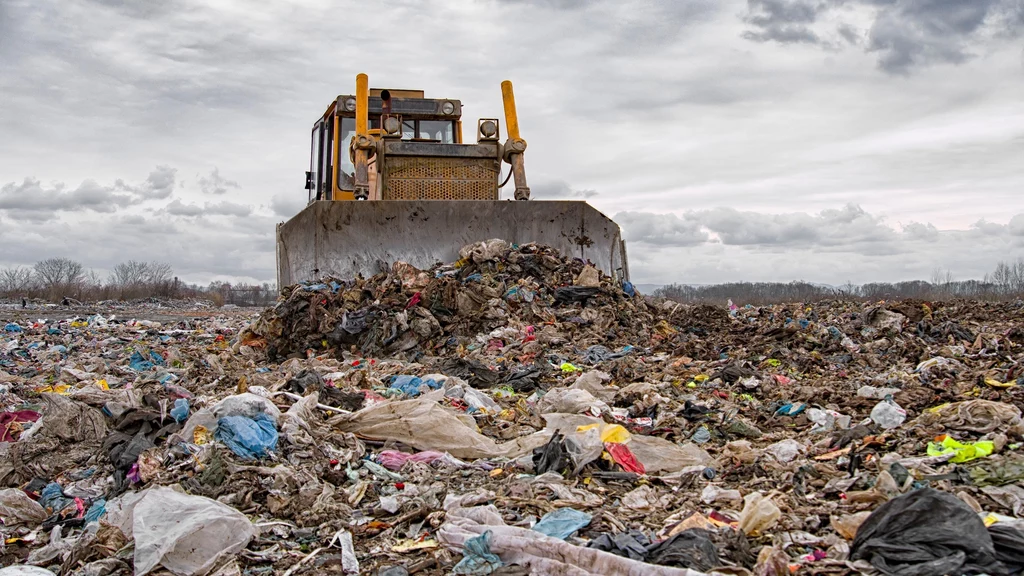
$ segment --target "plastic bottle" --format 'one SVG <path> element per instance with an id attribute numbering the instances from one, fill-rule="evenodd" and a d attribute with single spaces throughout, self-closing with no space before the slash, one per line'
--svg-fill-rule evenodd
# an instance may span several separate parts
<path id="1" fill-rule="evenodd" d="M 710 505 L 719 502 L 738 502 L 742 501 L 742 494 L 737 490 L 733 490 L 723 489 L 713 484 L 709 484 L 702 490 L 701 497 L 701 501 Z"/>
<path id="2" fill-rule="evenodd" d="M 871 420 L 882 428 L 887 430 L 898 427 L 905 421 L 907 414 L 906 410 L 899 406 L 893 399 L 891 395 L 887 395 L 884 400 L 878 403 L 872 410 L 870 416 Z"/>

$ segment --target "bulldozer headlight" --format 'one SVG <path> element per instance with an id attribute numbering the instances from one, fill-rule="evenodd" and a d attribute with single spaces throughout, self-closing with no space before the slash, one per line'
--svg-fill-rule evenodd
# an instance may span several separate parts
<path id="1" fill-rule="evenodd" d="M 401 132 L 402 126 L 402 122 L 398 118 L 393 116 L 388 116 L 384 121 L 383 126 L 387 134 L 396 134 Z"/>
<path id="2" fill-rule="evenodd" d="M 350 112 L 355 111 L 357 103 L 355 97 L 348 97 L 344 102 L 344 106 L 345 110 Z"/>
<path id="3" fill-rule="evenodd" d="M 442 104 L 441 108 L 444 115 L 452 115 L 455 111 L 455 104 L 449 101 L 447 101 Z"/>
<path id="4" fill-rule="evenodd" d="M 480 136 L 484 139 L 494 139 L 497 137 L 498 127 L 496 120 L 488 119 L 482 119 L 479 124 L 479 130 Z"/>

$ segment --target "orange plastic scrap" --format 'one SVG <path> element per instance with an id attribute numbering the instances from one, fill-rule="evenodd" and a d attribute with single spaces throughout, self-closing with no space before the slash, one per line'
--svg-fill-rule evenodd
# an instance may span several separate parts
<path id="1" fill-rule="evenodd" d="M 848 446 L 842 449 L 829 452 L 814 457 L 814 460 L 821 461 L 833 460 L 839 457 L 850 453 L 853 446 Z"/>

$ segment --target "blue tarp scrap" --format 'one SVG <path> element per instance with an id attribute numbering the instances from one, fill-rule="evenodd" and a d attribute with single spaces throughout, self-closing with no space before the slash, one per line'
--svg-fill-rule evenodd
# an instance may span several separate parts
<path id="1" fill-rule="evenodd" d="M 190 407 L 188 400 L 183 398 L 179 398 L 175 400 L 173 408 L 168 413 L 174 418 L 176 422 L 181 423 L 188 419 Z"/>
<path id="2" fill-rule="evenodd" d="M 254 418 L 250 418 L 243 416 L 227 416 L 219 419 L 215 439 L 228 447 L 237 455 L 246 460 L 253 460 L 264 457 L 277 448 L 278 434 L 274 420 L 268 415 L 261 413 Z"/>
<path id="3" fill-rule="evenodd" d="M 423 379 L 417 376 L 404 375 L 392 376 L 390 384 L 390 389 L 399 391 L 408 396 L 413 397 L 418 396 L 421 392 L 421 387 L 425 385 L 432 389 L 439 389 L 442 384 L 432 379 Z"/>
<path id="4" fill-rule="evenodd" d="M 159 365 L 161 366 L 165 364 L 164 358 L 159 354 L 153 351 L 149 351 L 149 361 L 139 351 L 134 351 L 130 359 L 130 366 L 133 370 L 140 371 L 150 370 Z"/>
<path id="5" fill-rule="evenodd" d="M 500 558 L 490 551 L 490 545 L 492 533 L 489 529 L 479 536 L 465 540 L 463 552 L 464 557 L 452 570 L 452 574 L 472 576 L 485 576 L 493 573 L 504 565 Z"/>
<path id="6" fill-rule="evenodd" d="M 546 535 L 564 540 L 580 529 L 590 524 L 592 517 L 590 514 L 578 511 L 571 508 L 561 508 L 544 515 L 541 519 L 532 529 Z"/>

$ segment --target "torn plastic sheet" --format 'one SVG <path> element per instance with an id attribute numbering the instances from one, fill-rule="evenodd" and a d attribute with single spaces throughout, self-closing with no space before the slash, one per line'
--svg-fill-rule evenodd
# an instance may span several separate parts
<path id="1" fill-rule="evenodd" d="M 707 576 L 703 573 L 688 569 L 653 565 L 622 557 L 596 549 L 577 546 L 532 530 L 504 525 L 500 512 L 492 505 L 463 508 L 458 505 L 459 498 L 446 499 L 447 509 L 446 521 L 438 531 L 438 540 L 450 549 L 461 552 L 467 541 L 488 531 L 492 533 L 490 551 L 500 557 L 505 564 L 528 567 L 532 574 L 556 574 L 560 576 Z"/>
<path id="2" fill-rule="evenodd" d="M 457 458 L 469 459 L 505 457 L 513 458 L 521 456 L 546 443 L 550 439 L 551 431 L 544 430 L 500 444 L 469 426 L 453 412 L 437 404 L 444 394 L 443 390 L 436 390 L 413 399 L 390 402 L 364 408 L 350 415 L 341 415 L 332 420 L 342 431 L 354 433 L 371 440 L 392 440 L 401 442 L 422 451 L 431 450 L 448 453 Z"/>

